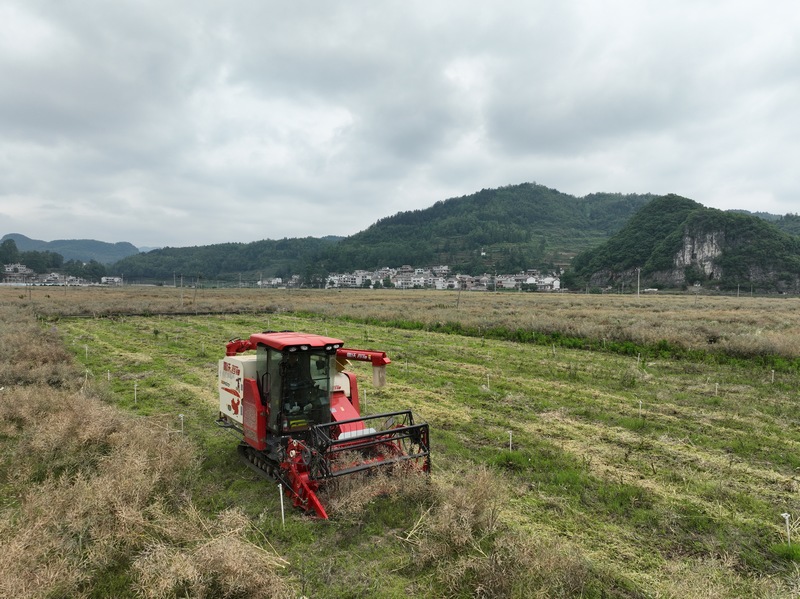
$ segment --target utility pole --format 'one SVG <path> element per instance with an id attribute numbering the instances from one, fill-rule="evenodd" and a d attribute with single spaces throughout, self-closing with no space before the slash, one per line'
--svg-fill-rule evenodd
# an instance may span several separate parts
<path id="1" fill-rule="evenodd" d="M 641 297 L 640 296 L 640 272 L 641 268 L 637 267 L 637 298 Z"/>

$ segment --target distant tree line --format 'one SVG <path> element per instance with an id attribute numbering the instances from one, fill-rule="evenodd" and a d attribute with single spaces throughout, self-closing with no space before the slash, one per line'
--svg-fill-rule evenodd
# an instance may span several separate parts
<path id="1" fill-rule="evenodd" d="M 38 274 L 44 274 L 55 271 L 60 272 L 92 282 L 99 282 L 103 276 L 107 275 L 107 267 L 93 259 L 87 263 L 75 260 L 64 261 L 64 257 L 55 252 L 47 251 L 19 251 L 13 239 L 6 239 L 0 245 L 0 264 L 21 264 L 29 268 Z"/>
<path id="2" fill-rule="evenodd" d="M 280 277 L 286 279 L 297 273 L 310 286 L 326 278 L 325 264 L 322 259 L 336 243 L 337 238 L 286 238 L 279 240 L 266 240 L 249 243 L 230 243 L 184 248 L 164 248 L 124 258 L 110 267 L 113 272 L 125 275 L 126 279 L 151 279 L 165 281 L 181 275 L 222 280 L 234 281 L 241 275 L 260 277 Z"/>
<path id="3" fill-rule="evenodd" d="M 20 252 L 13 239 L 6 239 L 0 245 L 0 262 L 2 265 L 19 263 L 24 265 L 38 273 L 44 273 L 50 270 L 62 268 L 64 261 L 61 255 L 53 252 L 45 251 L 30 251 Z"/>

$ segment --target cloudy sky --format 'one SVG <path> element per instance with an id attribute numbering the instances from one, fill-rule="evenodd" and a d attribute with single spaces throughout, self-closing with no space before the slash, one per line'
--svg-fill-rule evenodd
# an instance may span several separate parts
<path id="1" fill-rule="evenodd" d="M 784 213 L 800 211 L 800 7 L 793 1 L 686 0 L 420 1 L 126 0 L 0 0 L 0 235 L 15 232 L 39 239 L 88 238 L 146 246 L 182 246 L 300 236 L 350 235 L 397 211 L 430 207 L 436 201 L 504 185 L 533 181 L 579 197 L 594 192 L 677 193 L 711 207 Z"/>

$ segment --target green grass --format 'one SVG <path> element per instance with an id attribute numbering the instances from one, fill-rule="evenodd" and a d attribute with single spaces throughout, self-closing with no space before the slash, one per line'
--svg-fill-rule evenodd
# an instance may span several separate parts
<path id="1" fill-rule="evenodd" d="M 781 543 L 771 546 L 774 553 L 783 559 L 795 562 L 800 562 L 800 545 L 796 544 Z"/>
<path id="2" fill-rule="evenodd" d="M 271 484 L 250 474 L 236 459 L 236 437 L 212 424 L 216 413 L 216 362 L 227 340 L 267 328 L 303 330 L 341 337 L 351 346 L 386 350 L 393 361 L 384 390 L 371 387 L 368 367 L 359 364 L 367 413 L 409 408 L 431 424 L 434 476 L 466 475 L 487 464 L 511 491 L 502 511 L 504 520 L 516 533 L 564 539 L 592 560 L 593 575 L 612 596 L 679 594 L 678 570 L 703 580 L 708 564 L 720 564 L 719 596 L 737 596 L 743 589 L 754 594 L 769 580 L 777 584 L 791 573 L 787 551 L 775 549 L 781 537 L 781 512 L 800 514 L 797 475 L 800 435 L 796 427 L 798 377 L 791 371 L 782 373 L 780 384 L 770 383 L 769 370 L 744 364 L 674 361 L 666 345 L 645 364 L 630 347 L 613 352 L 515 343 L 497 335 L 465 337 L 450 329 L 444 334 L 400 323 L 404 328 L 329 318 L 270 315 L 269 319 L 245 316 L 61 320 L 58 325 L 65 342 L 85 368 L 90 384 L 107 388 L 107 401 L 179 434 L 179 414 L 184 414 L 184 433 L 196 444 L 203 463 L 189 491 L 200 507 L 210 513 L 237 506 L 257 521 L 260 530 L 292 564 L 291 573 L 308 595 L 329 597 L 366 596 L 380 588 L 383 597 L 444 592 L 431 566 L 413 568 L 413 553 L 399 538 L 413 528 L 422 508 L 415 503 L 386 497 L 374 500 L 360 521 L 317 522 L 290 511 L 285 529 L 280 524 L 278 494 Z M 508 450 L 508 430 L 513 432 L 513 448 Z"/>

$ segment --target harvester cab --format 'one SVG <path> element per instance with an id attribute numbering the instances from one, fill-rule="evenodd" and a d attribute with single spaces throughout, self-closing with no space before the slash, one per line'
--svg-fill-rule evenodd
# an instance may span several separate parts
<path id="1" fill-rule="evenodd" d="M 260 344 L 257 349 L 257 371 L 259 375 L 259 391 L 265 403 L 269 406 L 271 417 L 268 423 L 271 432 L 278 434 L 306 430 L 312 425 L 330 422 L 330 398 L 333 356 L 318 349 L 298 350 L 291 352 L 282 352 Z"/>
<path id="2" fill-rule="evenodd" d="M 316 493 L 325 480 L 374 468 L 406 462 L 426 472 L 430 470 L 429 432 L 427 423 L 415 423 L 413 415 L 409 410 L 368 416 L 361 416 L 357 378 L 345 368 L 350 360 L 367 361 L 373 365 L 373 383 L 381 387 L 385 382 L 385 370 L 390 361 L 384 352 L 346 349 L 341 340 L 320 335 L 269 331 L 252 335 L 248 340 L 235 339 L 226 345 L 226 357 L 219 361 L 219 425 L 234 430 L 241 435 L 239 453 L 247 465 L 260 474 L 279 481 L 296 506 L 310 511 L 323 518 L 328 517 Z"/>

